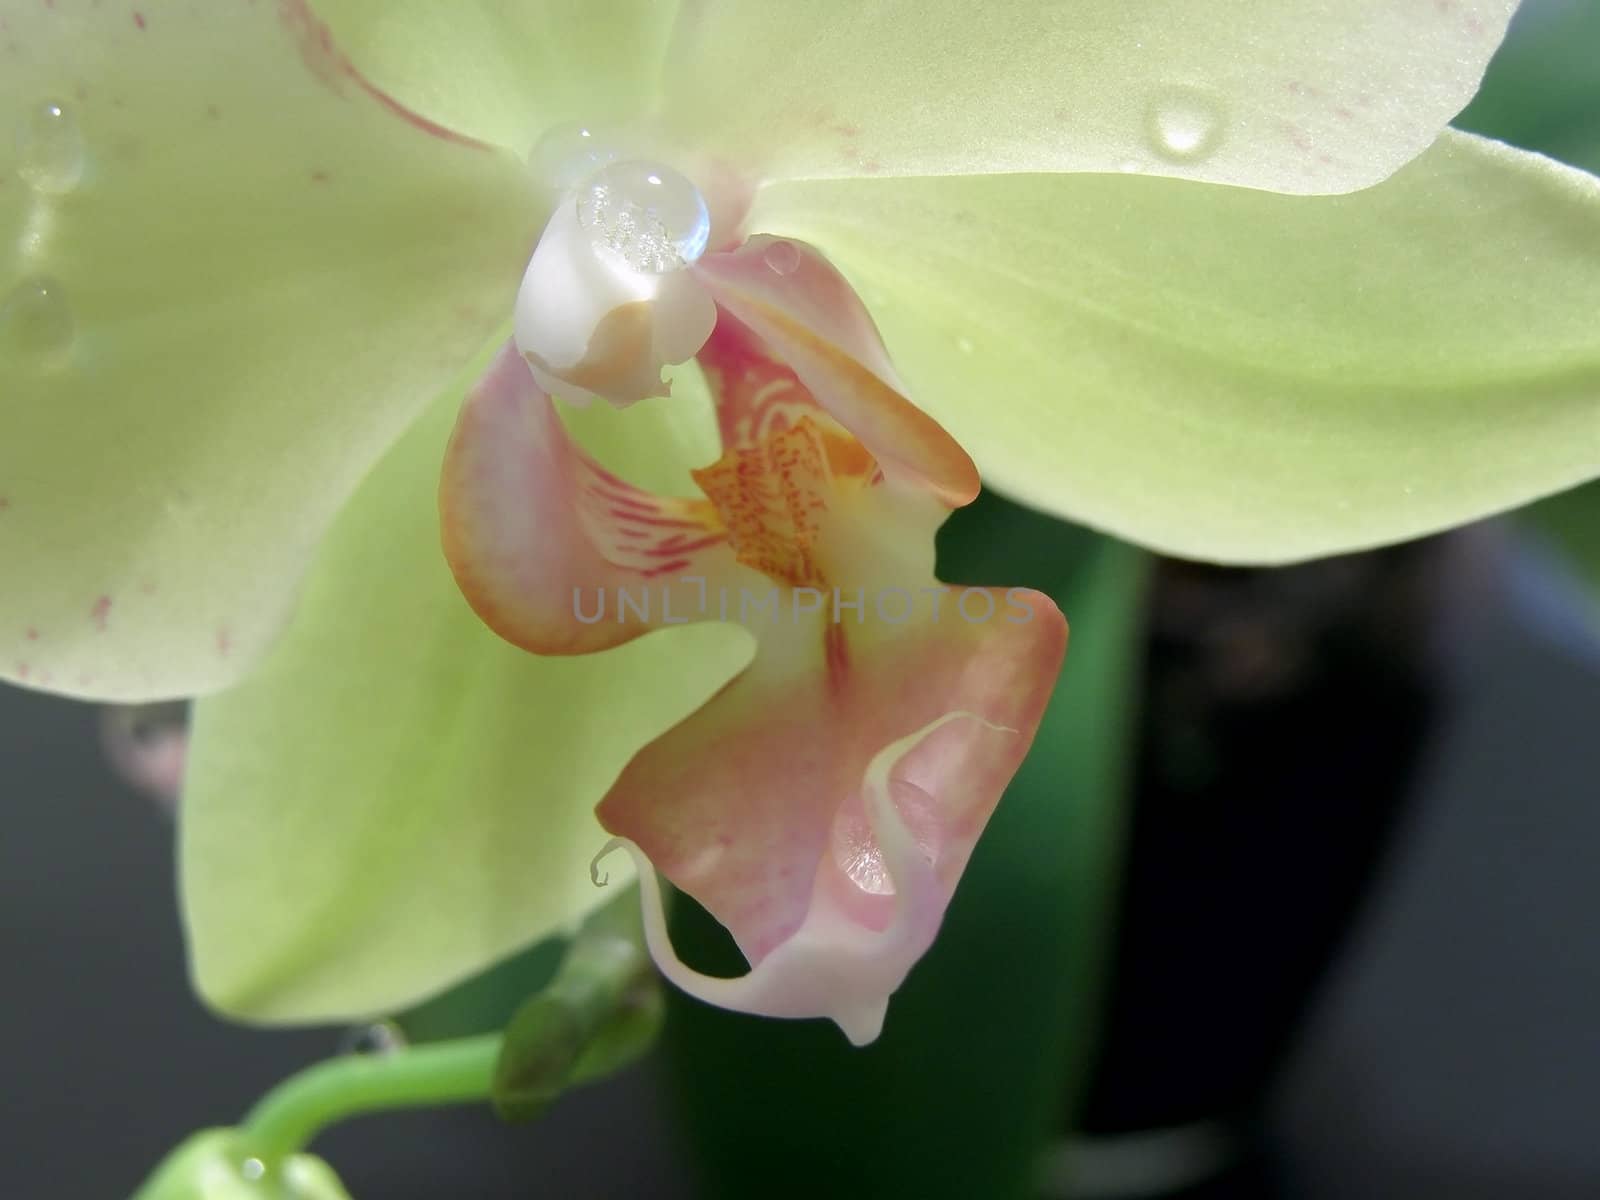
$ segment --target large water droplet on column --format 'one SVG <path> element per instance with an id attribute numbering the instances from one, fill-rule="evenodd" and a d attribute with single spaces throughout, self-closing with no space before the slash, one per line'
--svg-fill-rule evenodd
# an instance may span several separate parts
<path id="1" fill-rule="evenodd" d="M 579 187 L 576 203 L 579 222 L 598 248 L 617 257 L 634 271 L 660 275 L 686 266 L 702 256 L 709 238 L 710 218 L 704 198 L 692 182 L 669 167 L 644 161 L 630 161 L 607 164 Z"/>
<path id="2" fill-rule="evenodd" d="M 9 358 L 22 361 L 34 366 L 53 366 L 65 360 L 74 336 L 74 323 L 72 313 L 59 284 L 45 278 L 31 278 L 20 283 L 0 303 L 0 359 Z"/>
<path id="3" fill-rule="evenodd" d="M 1161 157 L 1171 162 L 1186 164 L 1201 161 L 1215 151 L 1223 136 L 1225 125 L 1224 114 L 1219 101 L 1210 94 L 1191 87 L 1176 87 L 1163 90 L 1156 97 L 1147 113 L 1146 132 L 1152 149 Z"/>
<path id="4" fill-rule="evenodd" d="M 71 192 L 82 179 L 84 164 L 83 139 L 76 120 L 68 109 L 54 102 L 47 102 L 35 106 L 25 114 L 18 136 L 18 175 L 38 192 L 55 195 Z"/>

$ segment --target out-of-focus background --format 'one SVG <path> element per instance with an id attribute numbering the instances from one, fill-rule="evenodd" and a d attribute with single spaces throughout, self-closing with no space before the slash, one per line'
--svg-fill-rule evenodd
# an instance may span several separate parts
<path id="1" fill-rule="evenodd" d="M 1058 945 L 1063 954 L 1106 955 L 1094 1045 L 1070 1048 L 1085 1067 L 1077 1128 L 1035 1166 L 1039 1197 L 1362 1200 L 1561 1200 L 1600 1197 L 1600 936 L 1600 871 L 1600 593 L 1562 553 L 1581 538 L 1600 545 L 1600 501 L 1595 486 L 1538 511 L 1385 551 L 1263 573 L 1155 563 L 1130 624 L 1139 662 L 1115 929 L 1110 946 Z M 196 1128 L 232 1122 L 277 1079 L 348 1044 L 348 1030 L 249 1031 L 213 1019 L 188 992 L 173 887 L 172 816 L 111 769 L 96 708 L 0 688 L 0 1064 L 0 1145 L 8 1195 L 92 1200 L 126 1195 L 163 1152 Z M 848 1059 L 830 1030 L 776 1029 L 675 1001 L 661 1053 L 613 1081 L 571 1094 L 535 1125 L 502 1126 L 480 1109 L 367 1118 L 335 1129 L 317 1144 L 359 1199 L 805 1195 L 816 1165 L 872 1156 L 875 1139 L 916 1136 L 916 1115 L 857 1113 L 830 1073 L 920 1059 L 933 1111 L 920 1152 L 934 1175 L 961 1178 L 961 1116 L 998 1105 L 962 1064 L 961 1050 L 1000 1036 L 1023 999 L 1000 990 L 930 1045 L 889 1036 L 871 1059 Z M 1588 0 L 1528 3 L 1482 97 L 1461 122 L 1600 170 L 1600 5 Z M 963 538 L 1040 537 L 1040 520 L 988 501 L 940 549 L 960 559 Z M 950 914 L 953 928 L 995 920 L 964 889 Z M 1022 905 L 992 935 L 1005 946 L 1028 946 Z"/>

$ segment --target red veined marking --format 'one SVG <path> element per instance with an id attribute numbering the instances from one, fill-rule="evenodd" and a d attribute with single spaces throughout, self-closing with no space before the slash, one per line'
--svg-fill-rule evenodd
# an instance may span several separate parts
<path id="1" fill-rule="evenodd" d="M 690 553 L 716 545 L 725 540 L 725 535 L 719 533 L 707 536 L 696 541 L 680 545 L 671 545 L 664 543 L 655 547 L 640 549 L 643 554 L 653 557 L 660 557 L 672 554 Z"/>
<path id="2" fill-rule="evenodd" d="M 843 690 L 849 666 L 848 645 L 845 630 L 842 624 L 831 621 L 827 624 L 824 636 L 824 655 L 830 692 L 837 693 Z"/>

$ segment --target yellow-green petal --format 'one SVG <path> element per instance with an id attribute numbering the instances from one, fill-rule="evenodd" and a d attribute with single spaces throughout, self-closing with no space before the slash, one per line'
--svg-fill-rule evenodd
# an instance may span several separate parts
<path id="1" fill-rule="evenodd" d="M 783 184 L 763 192 L 752 225 L 822 245 L 861 290 L 911 391 L 974 455 L 988 484 L 1025 502 L 1171 554 L 1229 562 L 1280 562 L 1379 544 L 1451 526 L 1600 475 L 1600 179 L 1497 143 L 1453 133 L 1390 181 L 1349 197 L 1299 198 L 1130 176 L 1027 176 Z"/>
<path id="2" fill-rule="evenodd" d="M 656 103 L 667 41 L 679 4 L 671 0 L 315 0 L 317 8 L 364 71 L 417 110 L 451 128 L 526 154 L 544 131 L 570 121 L 593 126 L 601 133 L 612 124 L 629 124 Z"/>
<path id="3" fill-rule="evenodd" d="M 453 395 L 434 405 L 363 484 L 326 538 L 289 631 L 247 683 L 197 704 L 181 824 L 182 889 L 194 979 L 202 996 L 227 1014 L 271 1022 L 350 1019 L 407 1006 L 540 937 L 569 926 L 610 895 L 591 884 L 588 863 L 606 840 L 591 811 L 632 753 L 702 703 L 749 660 L 749 639 L 740 629 L 712 624 L 665 630 L 601 654 L 570 658 L 535 658 L 495 638 L 467 608 L 439 551 L 435 497 L 441 456 L 460 398 Z M 672 419 L 658 408 L 639 415 L 643 421 Z M 656 446 L 673 436 L 662 426 Z"/>
<path id="4" fill-rule="evenodd" d="M 668 61 L 666 120 L 685 144 L 776 178 L 1054 171 L 1125 171 L 1192 178 L 1292 193 L 1339 193 L 1376 183 L 1423 150 L 1472 95 L 1504 32 L 1516 0 L 1007 0 L 977 5 L 968 0 L 812 0 L 792 3 L 704 0 L 686 5 Z"/>
<path id="5" fill-rule="evenodd" d="M 299 4 L 170 0 L 103 6 L 63 1 L 10 6 L 0 44 L 0 528 L 0 676 L 55 691 L 129 699 L 207 691 L 236 679 L 266 647 L 289 612 L 293 590 L 321 533 L 367 468 L 506 318 L 541 215 L 514 157 L 441 135 L 358 77 Z"/>

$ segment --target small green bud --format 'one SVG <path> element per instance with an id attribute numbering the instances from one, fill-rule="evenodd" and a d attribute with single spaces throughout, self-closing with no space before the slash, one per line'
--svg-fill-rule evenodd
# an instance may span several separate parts
<path id="1" fill-rule="evenodd" d="M 277 1163 L 254 1154 L 245 1133 L 225 1128 L 197 1132 L 174 1149 L 134 1195 L 133 1200 L 350 1200 L 349 1195 L 329 1166 L 319 1158 L 306 1154 L 295 1154 Z"/>

